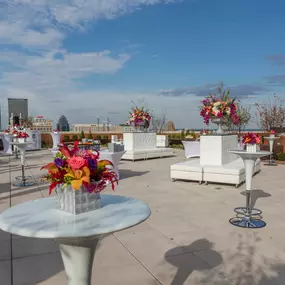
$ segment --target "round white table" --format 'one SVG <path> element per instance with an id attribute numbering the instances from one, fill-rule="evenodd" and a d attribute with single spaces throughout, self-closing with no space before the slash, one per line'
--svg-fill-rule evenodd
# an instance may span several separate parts
<path id="1" fill-rule="evenodd" d="M 270 155 L 269 163 L 265 165 L 271 166 L 275 166 L 278 165 L 273 162 L 276 162 L 272 160 L 272 156 L 274 141 L 278 139 L 279 139 L 279 137 L 271 136 L 267 137 L 264 137 L 265 140 L 266 138 L 269 142 L 269 146 L 271 154 Z"/>
<path id="2" fill-rule="evenodd" d="M 237 216 L 229 220 L 231 224 L 239 227 L 248 228 L 260 228 L 265 226 L 266 224 L 261 218 L 261 210 L 255 208 L 251 208 L 250 203 L 251 205 L 251 194 L 252 178 L 254 171 L 255 163 L 257 159 L 272 154 L 268 151 L 249 152 L 245 150 L 232 150 L 230 152 L 239 156 L 243 159 L 245 168 L 246 196 L 246 207 L 238 207 L 233 210 L 237 213 Z"/>
<path id="3" fill-rule="evenodd" d="M 185 157 L 187 158 L 200 157 L 200 142 L 198 141 L 182 141 L 182 143 L 184 147 Z"/>
<path id="4" fill-rule="evenodd" d="M 0 216 L 0 228 L 5 231 L 15 234 L 27 237 L 51 239 L 55 239 L 58 243 L 65 268 L 69 285 L 91 285 L 92 266 L 97 245 L 101 236 L 132 227 L 146 220 L 150 215 L 150 209 L 146 204 L 133 198 L 114 195 L 101 195 L 101 208 L 97 210 L 77 215 L 73 215 L 56 209 L 56 197 L 44 198 L 16 205 L 3 212 Z"/>
<path id="5" fill-rule="evenodd" d="M 21 180 L 13 185 L 17 187 L 25 187 L 32 186 L 36 183 L 26 181 L 32 178 L 31 176 L 25 176 L 25 154 L 26 150 L 31 143 L 32 142 L 26 142 L 22 143 L 16 142 L 11 142 L 10 144 L 17 147 L 19 149 L 20 153 L 21 161 L 22 175 L 15 178 L 18 180 Z"/>
<path id="6" fill-rule="evenodd" d="M 100 157 L 99 160 L 107 160 L 111 161 L 114 167 L 114 171 L 119 179 L 119 164 L 121 160 L 122 157 L 126 151 L 116 152 L 109 152 L 108 150 L 104 150 L 99 152 L 100 153 Z"/>
<path id="7" fill-rule="evenodd" d="M 57 154 L 56 153 L 59 149 L 58 145 L 60 144 L 61 133 L 59 132 L 53 132 L 49 133 L 51 134 L 53 142 L 53 146 L 52 149 L 50 149 L 53 154 Z"/>

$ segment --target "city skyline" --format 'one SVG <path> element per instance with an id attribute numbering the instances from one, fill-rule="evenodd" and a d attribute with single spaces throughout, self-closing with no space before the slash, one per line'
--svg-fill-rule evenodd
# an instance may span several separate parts
<path id="1" fill-rule="evenodd" d="M 240 98 L 245 106 L 252 106 L 256 102 L 265 102 L 268 96 L 275 93 L 284 99 L 285 91 L 285 40 L 282 36 L 285 25 L 283 14 L 285 3 L 281 0 L 275 0 L 273 4 L 266 1 L 186 0 L 182 1 L 144 0 L 109 1 L 87 0 L 83 2 L 74 0 L 72 5 L 66 0 L 23 1 L 3 0 L 0 11 L 0 103 L 2 107 L 2 128 L 7 124 L 8 111 L 5 106 L 8 97 L 21 97 L 29 99 L 29 115 L 34 116 L 40 114 L 55 121 L 63 114 L 68 118 L 70 124 L 96 123 L 98 115 L 102 121 L 109 117 L 113 125 L 124 123 L 132 106 L 131 100 L 137 102 L 143 98 L 151 111 L 158 115 L 166 112 L 168 120 L 174 121 L 176 128 L 201 128 L 206 127 L 199 115 L 198 105 L 202 97 L 213 91 L 218 83 L 222 81 L 232 90 L 232 96 Z M 252 128 L 258 127 L 254 121 L 248 126 Z"/>

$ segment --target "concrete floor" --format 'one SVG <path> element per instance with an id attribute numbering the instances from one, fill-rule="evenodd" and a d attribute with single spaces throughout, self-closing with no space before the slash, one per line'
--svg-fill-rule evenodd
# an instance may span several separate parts
<path id="1" fill-rule="evenodd" d="M 133 228 L 105 237 L 99 246 L 95 258 L 92 284 L 109 285 L 198 285 L 202 284 L 217 285 L 239 284 L 244 285 L 285 285 L 285 223 L 282 218 L 285 213 L 285 191 L 284 186 L 285 166 L 272 167 L 262 166 L 262 172 L 253 178 L 254 200 L 258 208 L 262 209 L 267 226 L 263 229 L 249 230 L 234 227 L 227 222 L 234 214 L 233 209 L 237 206 L 245 206 L 244 185 L 237 189 L 231 186 L 219 185 L 199 185 L 195 183 L 179 182 L 172 183 L 169 177 L 171 164 L 185 160 L 182 151 L 176 149 L 176 156 L 171 158 L 132 162 L 122 162 L 120 166 L 121 180 L 115 194 L 135 197 L 148 203 L 152 211 L 151 217 L 145 222 Z M 51 240 L 34 239 L 14 236 L 0 231 L 0 285 L 31 285 L 35 284 L 50 285 L 67 284 L 66 278 L 57 245 Z M 15 176 L 20 175 L 20 161 L 7 157 L 0 158 L 0 213 L 11 206 L 27 201 L 48 196 L 47 186 L 40 181 L 40 166 L 50 161 L 52 157 L 48 151 L 28 152 L 27 161 L 27 172 L 37 182 L 37 186 L 25 188 L 14 188 Z"/>

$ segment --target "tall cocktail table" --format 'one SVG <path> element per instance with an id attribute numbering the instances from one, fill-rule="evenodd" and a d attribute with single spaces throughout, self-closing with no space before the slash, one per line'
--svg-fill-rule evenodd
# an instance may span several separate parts
<path id="1" fill-rule="evenodd" d="M 146 220 L 150 215 L 150 209 L 146 204 L 136 199 L 122 196 L 110 195 L 101 195 L 101 209 L 78 215 L 73 215 L 56 209 L 56 197 L 44 198 L 16 205 L 3 212 L 0 216 L 0 228 L 5 231 L 15 234 L 27 237 L 53 239 L 58 242 L 66 273 L 69 285 L 91 285 L 92 266 L 97 245 L 101 236 L 132 227 Z"/>
<path id="2" fill-rule="evenodd" d="M 239 227 L 250 228 L 260 228 L 265 226 L 266 224 L 261 218 L 261 210 L 255 208 L 251 208 L 251 192 L 252 178 L 254 171 L 255 163 L 257 159 L 272 154 L 268 151 L 249 152 L 245 150 L 234 150 L 230 152 L 235 154 L 239 156 L 243 159 L 245 167 L 246 185 L 246 207 L 238 207 L 234 210 L 237 214 L 237 216 L 231 219 L 230 218 L 230 223 L 234 225 Z"/>
<path id="3" fill-rule="evenodd" d="M 25 173 L 25 153 L 28 146 L 32 142 L 26 142 L 22 143 L 16 142 L 12 142 L 9 144 L 16 146 L 19 150 L 20 151 L 21 163 L 22 175 L 15 178 L 18 180 L 20 180 L 21 181 L 14 184 L 13 185 L 17 187 L 25 187 L 32 186 L 36 183 L 30 181 L 26 181 L 32 178 L 31 176 L 26 176 Z"/>
<path id="4" fill-rule="evenodd" d="M 268 136 L 270 137 L 265 137 L 263 138 L 269 141 L 269 148 L 271 153 L 270 156 L 269 163 L 265 165 L 270 166 L 275 166 L 277 165 L 273 159 L 272 161 L 272 156 L 274 141 L 280 138 L 278 137 L 273 136 L 275 137 Z"/>

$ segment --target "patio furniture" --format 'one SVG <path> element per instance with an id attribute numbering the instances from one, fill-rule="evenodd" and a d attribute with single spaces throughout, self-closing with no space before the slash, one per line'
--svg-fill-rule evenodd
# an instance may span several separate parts
<path id="1" fill-rule="evenodd" d="M 156 133 L 152 132 L 132 132 L 128 133 L 123 133 L 123 140 L 126 153 L 123 155 L 122 159 L 127 160 L 132 160 L 132 161 L 144 159 L 145 160 L 151 158 L 160 158 L 165 157 L 172 156 L 174 152 L 171 148 L 156 147 L 157 140 L 156 142 Z"/>
<path id="2" fill-rule="evenodd" d="M 9 134 L 1 134 L 0 137 L 1 140 L 2 138 L 3 150 L 1 152 L 2 154 L 7 155 L 11 155 L 13 153 L 12 148 L 10 142 L 12 142 L 12 136 Z"/>
<path id="3" fill-rule="evenodd" d="M 0 228 L 5 231 L 22 236 L 36 238 L 52 239 L 56 240 L 59 246 L 65 269 L 69 285 L 91 285 L 92 269 L 94 256 L 98 242 L 102 236 L 134 226 L 146 220 L 150 215 L 150 209 L 146 204 L 136 199 L 122 196 L 110 195 L 101 195 L 101 208 L 97 210 L 78 215 L 73 215 L 56 209 L 56 197 L 44 198 L 16 205 L 3 212 L 0 216 Z"/>
<path id="4" fill-rule="evenodd" d="M 238 207 L 233 210 L 237 213 L 236 217 L 230 219 L 231 224 L 239 227 L 248 228 L 260 228 L 265 226 L 267 224 L 261 219 L 261 215 L 262 211 L 255 208 L 251 208 L 251 202 L 252 178 L 256 160 L 264 156 L 267 156 L 271 154 L 271 152 L 265 151 L 250 152 L 243 150 L 232 150 L 230 152 L 239 156 L 243 159 L 244 163 L 246 180 L 246 207 Z"/>
<path id="5" fill-rule="evenodd" d="M 53 141 L 53 146 L 51 150 L 52 153 L 55 154 L 57 153 L 59 149 L 58 145 L 60 144 L 60 138 L 61 136 L 60 132 L 53 132 L 49 133 L 51 134 Z"/>
<path id="6" fill-rule="evenodd" d="M 188 158 L 196 157 L 200 157 L 200 142 L 198 141 L 182 141 L 184 147 L 185 157 Z"/>
<path id="7" fill-rule="evenodd" d="M 265 140 L 266 138 L 269 142 L 269 148 L 271 153 L 270 156 L 270 157 L 268 162 L 269 163 L 264 165 L 270 166 L 274 166 L 278 165 L 274 162 L 276 161 L 272 159 L 272 155 L 274 142 L 275 140 L 279 139 L 279 137 L 271 136 L 273 137 L 269 136 L 271 137 L 264 137 Z"/>
<path id="8" fill-rule="evenodd" d="M 198 181 L 200 185 L 201 184 L 203 180 L 203 168 L 200 164 L 198 159 L 192 159 L 194 160 L 189 160 L 184 162 L 178 163 L 171 165 L 170 171 L 170 175 L 173 182 L 177 180 L 181 180 Z"/>
<path id="9" fill-rule="evenodd" d="M 119 180 L 119 170 L 118 166 L 122 157 L 125 153 L 125 151 L 118 152 L 100 151 L 100 160 L 108 160 L 112 162 L 114 167 L 114 170 L 117 175 L 117 176 Z"/>
<path id="10" fill-rule="evenodd" d="M 163 147 L 165 148 L 169 146 L 169 144 L 168 135 L 157 135 L 156 138 L 156 146 L 159 147 Z"/>
<path id="11" fill-rule="evenodd" d="M 15 179 L 20 181 L 14 184 L 13 185 L 17 187 L 25 187 L 32 186 L 36 183 L 32 182 L 28 182 L 26 181 L 33 178 L 30 176 L 25 176 L 25 154 L 29 144 L 32 144 L 29 142 L 21 143 L 15 142 L 11 142 L 10 144 L 18 148 L 20 152 L 21 164 L 22 174 L 23 175 L 15 177 L 17 178 Z"/>

